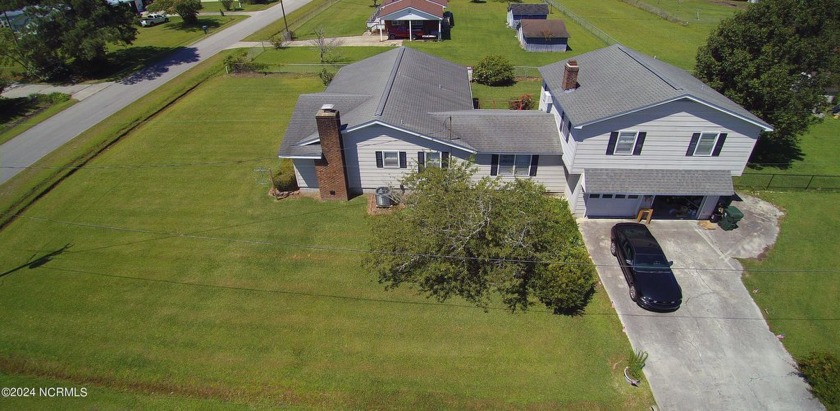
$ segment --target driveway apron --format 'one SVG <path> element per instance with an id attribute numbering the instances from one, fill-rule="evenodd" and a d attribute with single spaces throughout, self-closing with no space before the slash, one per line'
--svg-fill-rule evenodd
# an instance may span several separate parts
<path id="1" fill-rule="evenodd" d="M 705 230 L 695 221 L 653 221 L 649 227 L 669 258 L 674 261 L 673 270 L 683 290 L 683 305 L 674 313 L 656 313 L 643 310 L 630 300 L 626 282 L 615 258 L 610 253 L 610 228 L 620 220 L 580 220 L 580 225 L 586 245 L 597 267 L 600 278 L 611 299 L 634 349 L 649 352 L 649 357 L 644 372 L 661 410 L 677 410 L 723 409 L 730 410 L 818 410 L 824 408 L 810 393 L 807 385 L 797 373 L 794 361 L 784 348 L 778 338 L 771 333 L 760 311 L 741 281 L 742 267 L 733 257 L 753 258 L 774 242 L 778 231 L 779 211 L 767 203 L 747 196 L 743 202 L 734 204 L 745 211 L 745 217 L 735 231 Z"/>

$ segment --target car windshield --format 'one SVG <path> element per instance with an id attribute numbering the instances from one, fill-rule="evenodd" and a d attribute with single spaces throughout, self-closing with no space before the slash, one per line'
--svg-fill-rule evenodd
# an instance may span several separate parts
<path id="1" fill-rule="evenodd" d="M 635 265 L 641 268 L 656 269 L 665 269 L 669 267 L 669 263 L 664 255 L 658 254 L 638 254 L 636 258 Z"/>

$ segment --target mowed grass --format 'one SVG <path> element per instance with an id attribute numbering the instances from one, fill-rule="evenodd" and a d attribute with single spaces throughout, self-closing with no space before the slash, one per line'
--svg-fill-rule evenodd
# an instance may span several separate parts
<path id="1" fill-rule="evenodd" d="M 708 0 L 643 0 L 641 2 L 665 11 L 671 15 L 676 17 L 691 24 L 697 24 L 716 25 L 722 20 L 731 16 L 736 11 L 746 9 L 747 3 L 743 1 L 729 0 L 720 1 Z"/>
<path id="2" fill-rule="evenodd" d="M 507 3 L 492 1 L 481 3 L 471 2 L 467 0 L 452 0 L 447 9 L 453 12 L 455 24 L 451 32 L 452 39 L 440 42 L 406 41 L 406 45 L 462 65 L 473 66 L 487 55 L 502 55 L 518 66 L 538 67 L 606 46 L 603 42 L 565 16 L 553 9 L 548 18 L 564 20 L 570 36 L 569 41 L 570 52 L 527 52 L 521 48 L 514 30 L 506 27 Z"/>
<path id="3" fill-rule="evenodd" d="M 6 124 L 0 125 L 0 145 L 10 140 L 45 120 L 77 103 L 77 100 L 69 99 L 67 101 L 51 104 L 42 110 L 38 110 L 30 115 L 28 114 L 24 115 L 23 118 L 16 118 Z"/>
<path id="4" fill-rule="evenodd" d="M 369 17 L 376 11 L 371 0 L 342 0 L 327 4 L 329 5 L 315 17 L 309 20 L 294 30 L 296 40 L 315 39 L 315 30 L 322 29 L 327 37 L 334 37 L 357 36 L 362 35 L 366 30 L 366 23 Z"/>
<path id="5" fill-rule="evenodd" d="M 717 22 L 681 24 L 669 22 L 654 14 L 650 13 L 618 0 L 563 0 L 562 4 L 579 16 L 608 34 L 622 44 L 686 70 L 693 71 L 698 47 L 705 44 L 707 37 L 717 25 Z M 706 10 L 717 10 L 717 14 L 725 15 L 728 11 L 734 15 L 735 9 L 730 6 L 704 2 L 711 5 L 706 6 Z M 654 6 L 658 3 L 651 1 Z"/>
<path id="6" fill-rule="evenodd" d="M 230 11 L 237 11 L 254 12 L 264 10 L 279 4 L 278 0 L 274 0 L 264 4 L 250 4 L 245 1 L 238 1 L 234 0 L 231 6 L 232 10 Z M 217 13 L 220 9 L 226 13 L 228 12 L 224 7 L 220 1 L 201 2 L 203 7 L 201 10 L 202 13 Z"/>
<path id="7" fill-rule="evenodd" d="M 840 216 L 837 212 L 837 205 L 840 201 L 840 193 L 810 192 L 761 192 L 760 197 L 782 208 L 785 212 L 777 242 L 762 260 L 745 260 L 746 272 L 744 278 L 745 284 L 757 303 L 761 307 L 773 333 L 784 335 L 783 344 L 794 357 L 800 359 L 812 352 L 829 352 L 840 357 L 840 305 L 837 300 L 840 295 L 840 255 L 837 251 L 835 240 L 840 229 Z"/>
<path id="8" fill-rule="evenodd" d="M 144 404 L 191 408 L 195 398 L 274 407 L 439 409 L 444 408 L 645 408 L 653 401 L 648 390 L 626 386 L 620 366 L 630 348 L 605 294 L 599 289 L 584 316 L 560 317 L 538 308 L 526 314 L 512 314 L 495 306 L 486 312 L 455 299 L 442 305 L 403 289 L 388 292 L 359 266 L 368 236 L 365 198 L 340 203 L 298 198 L 277 202 L 267 196 L 267 169 L 277 169 L 276 150 L 299 93 L 323 90 L 318 77 L 219 77 L 211 79 L 58 186 L 0 233 L 0 308 L 5 316 L 0 330 L 0 370 L 7 374 L 80 386 L 88 384 L 121 393 L 152 395 Z M 72 403 L 81 407 L 100 407 L 95 394 Z M 32 399 L 26 406 L 47 406 L 52 400 Z M 129 399 L 113 399 L 118 408 Z"/>

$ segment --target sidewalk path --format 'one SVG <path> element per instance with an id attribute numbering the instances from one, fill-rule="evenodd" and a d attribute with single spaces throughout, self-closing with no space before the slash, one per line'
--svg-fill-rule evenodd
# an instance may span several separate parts
<path id="1" fill-rule="evenodd" d="M 368 33 L 360 36 L 339 37 L 325 39 L 329 41 L 337 42 L 339 46 L 378 47 L 398 47 L 403 44 L 403 40 L 385 40 L 381 41 L 377 35 L 371 35 Z M 271 48 L 274 46 L 269 42 L 238 42 L 228 47 L 229 49 L 238 48 L 252 48 L 256 47 Z M 314 47 L 313 40 L 297 40 L 293 41 L 287 41 L 283 43 L 283 47 Z"/>
<path id="2" fill-rule="evenodd" d="M 93 126 L 191 68 L 282 17 L 281 6 L 277 5 L 263 11 L 251 13 L 251 17 L 212 35 L 205 37 L 191 45 L 178 50 L 156 63 L 113 83 L 103 83 L 100 89 L 89 89 L 87 94 L 80 90 L 82 100 L 78 103 L 39 124 L 0 146 L 0 184 L 4 183 L 24 169 Z M 311 0 L 283 0 L 287 14 L 306 4 Z M 4 194 L 1 184 L 0 186 L 0 195 Z"/>

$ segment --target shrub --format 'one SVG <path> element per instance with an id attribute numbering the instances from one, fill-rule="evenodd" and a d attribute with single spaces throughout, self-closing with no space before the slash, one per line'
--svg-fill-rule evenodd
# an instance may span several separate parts
<path id="1" fill-rule="evenodd" d="M 232 8 L 233 0 L 219 0 L 226 11 L 230 11 L 234 8 Z"/>
<path id="2" fill-rule="evenodd" d="M 493 86 L 508 85 L 514 83 L 514 67 L 505 57 L 497 55 L 492 55 L 484 58 L 474 67 L 473 77 L 477 83 Z"/>
<path id="3" fill-rule="evenodd" d="M 528 94 L 524 94 L 518 98 L 510 100 L 509 105 L 510 110 L 531 110 L 534 106 L 534 101 L 532 96 Z"/>
<path id="4" fill-rule="evenodd" d="M 335 75 L 335 73 L 326 69 L 327 68 L 322 68 L 322 69 L 319 74 L 319 76 L 325 86 L 328 86 L 331 82 Z"/>
<path id="5" fill-rule="evenodd" d="M 829 353 L 811 353 L 809 356 L 798 362 L 799 368 L 805 378 L 811 386 L 811 392 L 830 410 L 840 410 L 840 360 L 836 357 Z"/>
<path id="6" fill-rule="evenodd" d="M 299 189 L 293 167 L 292 161 L 288 159 L 281 159 L 280 168 L 273 178 L 274 186 L 280 191 L 295 191 Z"/>
<path id="7" fill-rule="evenodd" d="M 628 357 L 628 368 L 627 372 L 630 377 L 636 380 L 641 380 L 642 374 L 642 369 L 645 367 L 648 354 L 646 351 L 640 351 L 634 353 Z"/>

